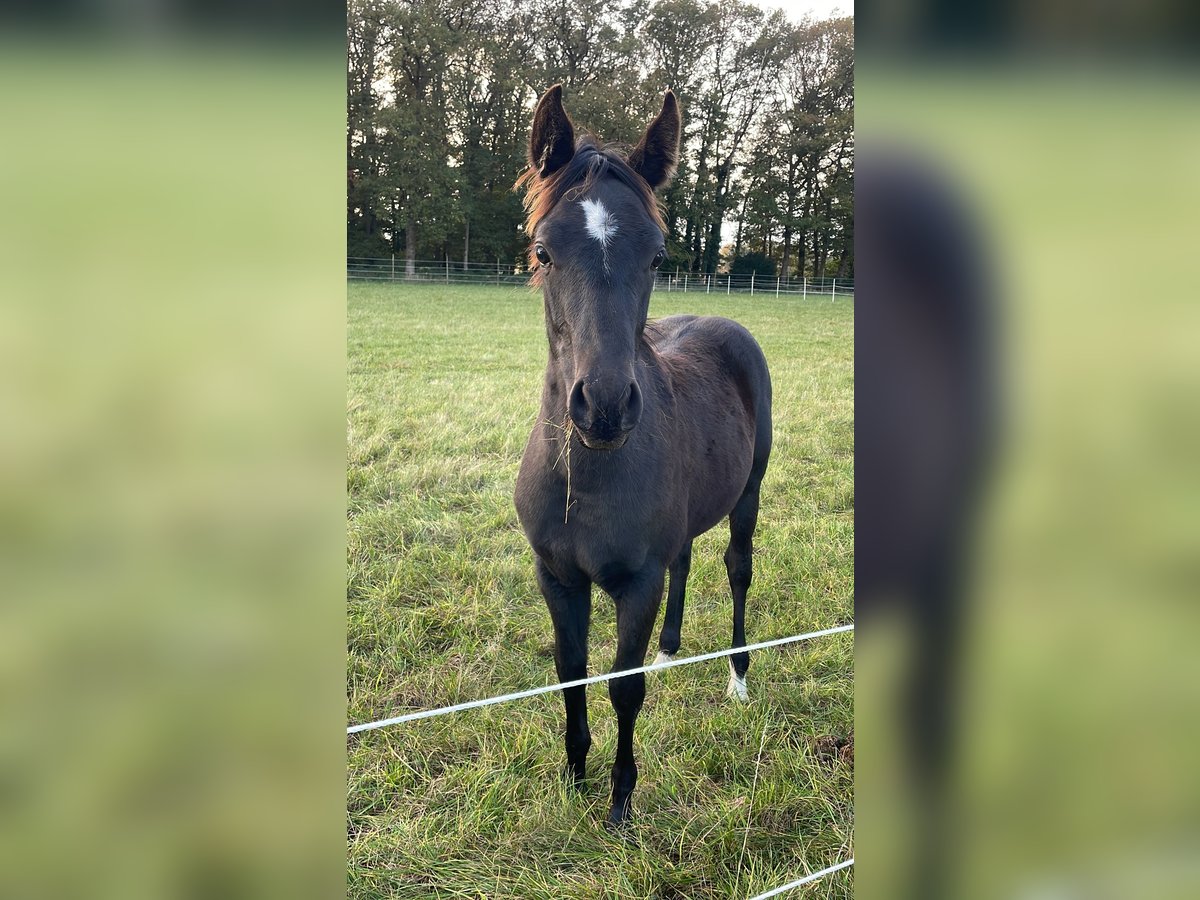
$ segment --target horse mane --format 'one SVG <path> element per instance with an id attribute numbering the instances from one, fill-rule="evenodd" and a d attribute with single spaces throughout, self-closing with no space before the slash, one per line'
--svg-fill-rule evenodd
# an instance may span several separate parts
<path id="1" fill-rule="evenodd" d="M 526 213 L 525 232 L 532 238 L 539 223 L 562 200 L 583 194 L 602 177 L 610 174 L 633 191 L 655 223 L 663 232 L 667 231 L 659 200 L 647 182 L 630 167 L 615 145 L 601 145 L 594 136 L 584 135 L 577 142 L 574 156 L 567 164 L 547 177 L 541 178 L 535 166 L 530 165 L 514 184 L 514 190 L 526 190 L 523 202 Z M 535 285 L 540 281 L 541 268 L 536 259 L 535 250 L 531 245 L 528 261 Z"/>

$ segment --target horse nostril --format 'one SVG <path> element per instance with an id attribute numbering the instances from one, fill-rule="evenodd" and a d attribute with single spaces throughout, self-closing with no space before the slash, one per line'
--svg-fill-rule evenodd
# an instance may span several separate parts
<path id="1" fill-rule="evenodd" d="M 643 396 L 636 381 L 627 382 L 618 390 L 621 380 L 585 376 L 574 383 L 568 398 L 568 414 L 575 427 L 595 441 L 614 441 L 620 433 L 632 430 L 639 421 L 643 408 Z"/>
<path id="2" fill-rule="evenodd" d="M 642 410 L 642 393 L 636 381 L 630 383 L 629 387 L 626 392 L 622 421 L 623 428 L 627 430 L 631 429 L 638 423 Z"/>
<path id="3" fill-rule="evenodd" d="M 568 413 L 571 419 L 577 427 L 586 428 L 590 425 L 587 415 L 588 405 L 585 386 L 583 380 L 578 380 L 574 385 L 569 397 Z"/>

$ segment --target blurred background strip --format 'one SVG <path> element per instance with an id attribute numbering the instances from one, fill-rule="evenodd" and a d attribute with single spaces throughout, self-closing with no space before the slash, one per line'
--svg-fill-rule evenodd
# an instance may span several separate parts
<path id="1" fill-rule="evenodd" d="M 857 353 L 857 648 L 857 897 L 896 897 L 899 882 L 915 897 L 1191 897 L 1200 891 L 1200 779 L 1192 762 L 1199 739 L 1200 657 L 1195 653 L 1200 577 L 1200 263 L 1194 250 L 1200 189 L 1200 82 L 1195 4 L 858 4 L 857 133 L 860 142 Z M 939 515 L 947 539 L 962 542 L 951 561 L 959 579 L 948 599 L 927 585 L 866 597 L 864 574 L 919 559 L 906 543 L 864 541 L 918 526 L 965 465 L 972 473 L 960 484 L 961 520 Z M 962 223 L 914 247 L 935 207 Z M 906 230 L 873 211 L 910 192 Z M 892 331 L 867 327 L 869 308 L 904 318 L 905 328 Z M 975 378 L 995 387 L 946 417 Z M 889 686 L 917 684 L 933 670 L 941 685 L 905 694 Z M 892 476 L 873 483 L 861 468 L 874 458 Z M 943 756 L 926 755 L 930 728 L 944 735 Z M 895 253 L 868 252 L 862 242 L 880 234 Z M 973 414 L 986 443 L 979 447 L 964 429 Z"/>
<path id="2" fill-rule="evenodd" d="M 330 897 L 344 886 L 344 481 L 344 11 L 333 6 L 134 2 L 6 5 L 0 16 L 0 593 L 0 897 Z"/>

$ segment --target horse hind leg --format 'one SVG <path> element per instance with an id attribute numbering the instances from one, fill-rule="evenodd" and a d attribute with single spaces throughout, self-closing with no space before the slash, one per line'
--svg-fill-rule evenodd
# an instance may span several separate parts
<path id="1" fill-rule="evenodd" d="M 681 640 L 681 630 L 687 578 L 690 570 L 693 541 L 689 540 L 669 568 L 669 583 L 666 609 L 663 626 L 660 634 L 659 651 L 654 662 L 660 663 L 672 660 L 680 648 Z"/>
<path id="2" fill-rule="evenodd" d="M 759 478 L 753 477 L 729 516 L 730 540 L 724 558 L 733 600 L 733 633 L 731 647 L 735 648 L 745 646 L 745 607 L 747 594 L 752 578 L 753 535 L 756 527 L 759 507 Z M 749 699 L 746 680 L 749 664 L 749 653 L 743 652 L 729 656 L 730 675 L 726 690 L 727 697 L 743 703 Z"/>

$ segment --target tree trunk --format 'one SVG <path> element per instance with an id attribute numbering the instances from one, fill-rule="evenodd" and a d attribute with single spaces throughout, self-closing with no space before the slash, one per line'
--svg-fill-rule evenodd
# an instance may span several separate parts
<path id="1" fill-rule="evenodd" d="M 714 272 L 718 269 L 722 223 L 728 200 L 728 192 L 732 158 L 722 163 L 714 171 L 716 186 L 713 208 L 712 222 L 709 228 L 709 235 L 705 250 L 702 272 Z"/>
<path id="2" fill-rule="evenodd" d="M 716 272 L 719 262 L 720 235 L 723 216 L 718 212 L 714 217 L 709 233 L 704 252 L 704 260 L 700 272 L 707 273 Z"/>
<path id="3" fill-rule="evenodd" d="M 406 241 L 406 248 L 405 252 L 406 258 L 406 276 L 415 276 L 416 243 L 417 237 L 417 225 L 415 215 L 411 209 L 407 212 Z"/>
<path id="4" fill-rule="evenodd" d="M 816 186 L 814 177 L 810 174 L 804 181 L 804 202 L 801 215 L 804 222 L 811 224 Z M 807 242 L 810 232 L 806 229 L 800 233 L 798 244 L 798 267 L 800 276 L 804 278 L 807 259 Z M 814 261 L 817 237 L 815 229 L 811 232 L 814 255 Z M 814 267 L 813 276 L 820 277 Z"/>
<path id="5" fill-rule="evenodd" d="M 743 199 L 739 213 L 734 252 L 734 259 L 741 255 L 742 249 L 743 228 L 746 218 L 746 210 L 751 192 L 748 188 Z"/>
<path id="6" fill-rule="evenodd" d="M 789 279 L 793 231 L 792 224 L 794 220 L 795 206 L 794 192 L 789 188 L 787 202 L 785 226 L 783 232 L 783 244 L 782 257 L 779 275 Z M 789 179 L 794 179 L 794 167 L 789 173 Z"/>
<path id="7" fill-rule="evenodd" d="M 836 277 L 840 280 L 849 277 L 850 262 L 852 257 L 849 247 L 845 247 L 840 258 Z"/>

